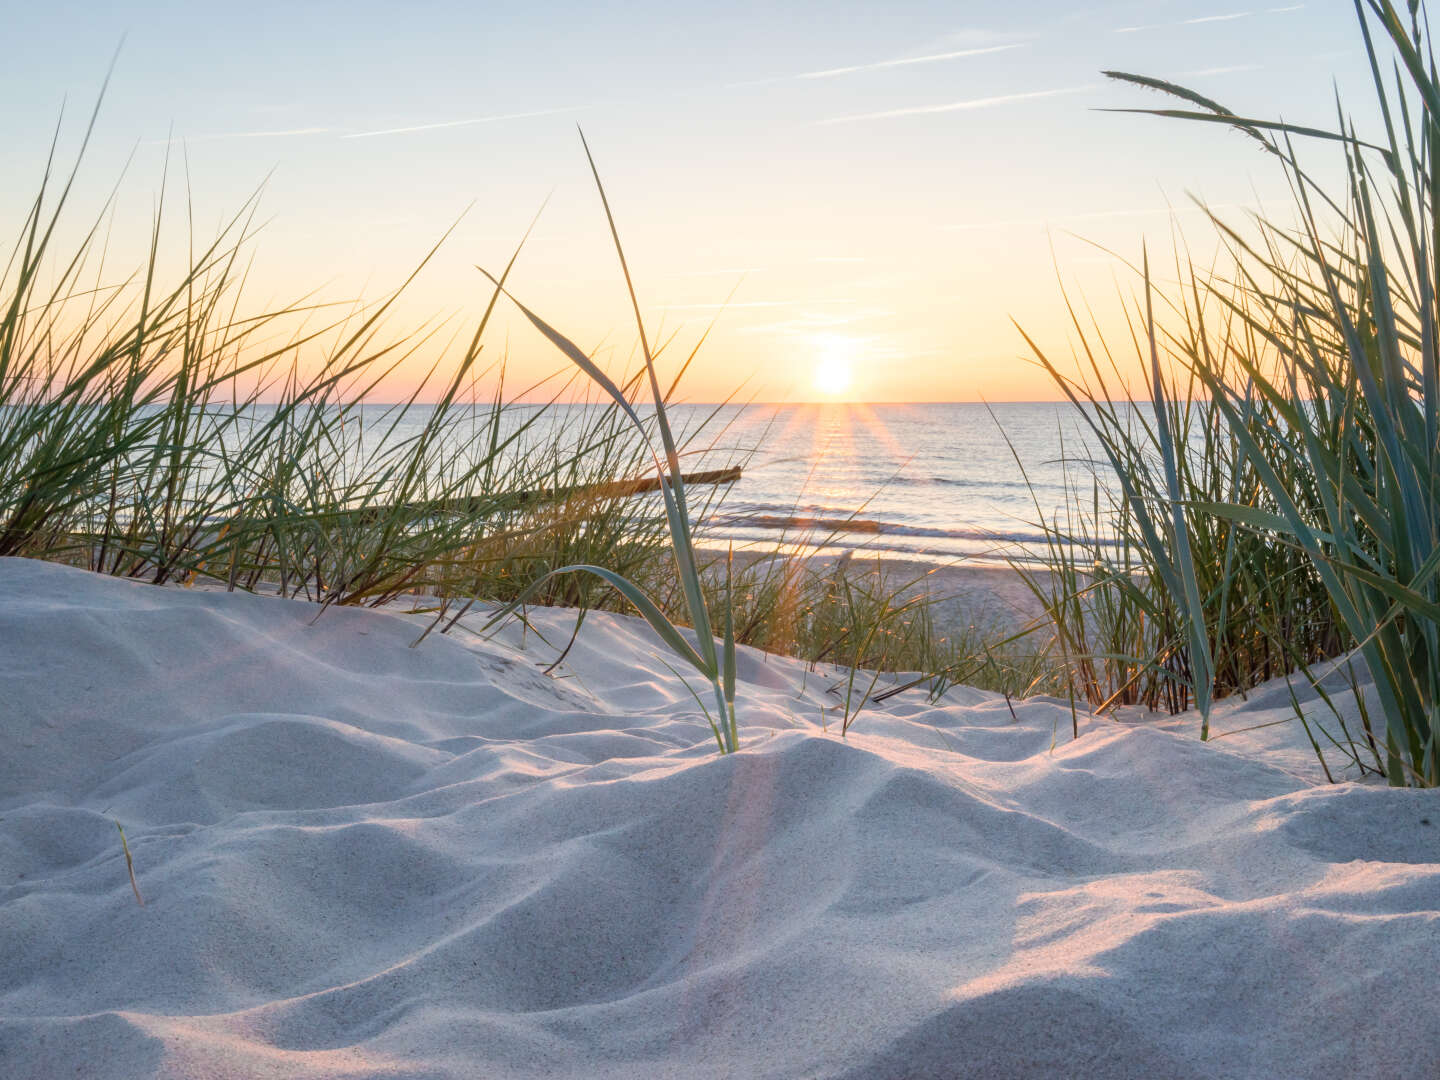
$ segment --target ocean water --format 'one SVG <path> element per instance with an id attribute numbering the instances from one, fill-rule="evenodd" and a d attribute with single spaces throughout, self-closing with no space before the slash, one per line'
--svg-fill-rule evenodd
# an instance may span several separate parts
<path id="1" fill-rule="evenodd" d="M 1038 507 L 1048 517 L 1065 502 L 1066 458 L 1072 480 L 1076 475 L 1075 459 L 1087 457 L 1082 421 L 1072 405 L 1057 403 L 764 405 L 720 410 L 698 442 L 713 441 L 716 449 L 698 459 L 721 465 L 734 456 L 749 456 L 742 479 L 728 489 L 720 506 L 703 521 L 704 541 L 761 547 L 778 545 L 925 560 L 962 558 L 981 562 L 1031 554 L 1044 539 L 1035 525 Z M 691 427 L 711 411 L 693 405 L 676 410 L 676 420 Z"/>
<path id="2" fill-rule="evenodd" d="M 671 422 L 683 444 L 686 473 L 742 464 L 743 478 L 721 490 L 697 488 L 690 503 L 699 513 L 697 538 L 702 545 L 745 549 L 840 553 L 931 561 L 995 561 L 1033 556 L 1044 539 L 1035 523 L 1039 514 L 1051 517 L 1065 502 L 1067 475 L 1089 487 L 1088 473 L 1075 465 L 1088 455 L 1084 420 L 1071 405 L 1060 403 L 834 404 L 819 405 L 671 406 Z M 594 405 L 520 406 L 506 409 L 501 429 L 521 432 L 508 453 L 544 461 L 591 429 Z M 393 440 L 402 446 L 419 434 L 429 409 L 415 406 L 395 428 L 388 424 L 389 407 L 368 404 L 359 410 L 363 443 L 372 450 Z M 447 427 L 447 452 L 463 458 L 487 444 L 488 409 L 476 407 L 472 418 Z M 662 514 L 658 494 L 649 498 Z"/>

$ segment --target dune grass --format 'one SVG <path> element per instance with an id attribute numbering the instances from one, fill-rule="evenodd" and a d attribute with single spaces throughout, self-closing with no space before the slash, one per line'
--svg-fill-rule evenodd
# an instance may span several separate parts
<path id="1" fill-rule="evenodd" d="M 605 488 L 640 472 L 645 461 L 612 400 L 554 408 L 574 388 L 556 378 L 525 390 L 549 395 L 533 406 L 508 401 L 501 358 L 482 365 L 482 338 L 500 293 L 496 290 L 477 325 L 441 336 L 441 323 L 394 335 L 384 325 L 393 305 L 435 252 L 430 251 L 396 292 L 369 306 L 304 302 L 246 314 L 244 270 L 253 242 L 253 199 L 212 238 L 201 241 L 185 221 L 173 229 L 162 197 L 143 266 L 117 276 L 105 261 L 102 208 L 73 251 L 56 249 L 84 146 L 73 167 L 61 176 L 52 157 L 0 280 L 0 554 L 59 559 L 110 574 L 185 585 L 203 579 L 331 604 L 379 604 L 408 593 L 510 596 L 576 555 L 640 565 L 663 551 L 664 526 L 648 503 Z M 368 405 L 400 362 L 429 360 L 428 374 L 397 404 Z M 587 604 L 599 591 L 573 587 L 542 592 L 544 602 Z M 188 263 L 166 281 L 160 269 L 177 249 L 190 252 Z"/>
<path id="2" fill-rule="evenodd" d="M 665 505 L 673 564 L 671 596 L 658 601 L 648 583 L 608 565 L 574 563 L 558 567 L 533 583 L 487 620 L 487 629 L 513 614 L 552 581 L 571 576 L 595 576 L 610 586 L 646 620 L 680 661 L 710 683 L 715 713 L 695 694 L 723 755 L 740 749 L 734 696 L 736 642 L 803 657 L 816 665 L 828 659 L 843 668 L 840 734 L 845 735 L 866 704 L 923 684 L 937 697 L 949 685 L 983 676 L 1006 692 L 1030 693 L 1046 681 L 1042 659 L 1033 653 L 1023 659 L 964 634 L 955 640 L 938 636 L 927 599 L 915 590 L 916 581 L 852 578 L 842 558 L 833 574 L 815 573 L 802 558 L 764 558 L 752 561 L 744 582 L 735 580 L 732 550 L 722 562 L 723 573 L 703 573 L 696 532 L 668 410 L 670 394 L 662 391 L 635 288 L 600 174 L 582 134 L 581 139 L 629 294 L 651 395 L 651 415 L 661 446 L 653 448 L 645 421 L 633 410 L 624 392 L 571 340 L 518 300 L 511 299 L 536 330 L 601 388 L 632 421 L 651 457 Z M 910 680 L 878 690 L 883 672 L 912 671 Z M 683 598 L 682 619 L 676 620 L 673 590 Z M 719 642 L 715 639 L 713 610 L 721 612 Z M 504 291 L 503 280 L 481 269 L 498 290 Z M 681 633 L 680 624 L 693 629 L 691 638 Z"/>
<path id="3" fill-rule="evenodd" d="M 748 559 L 734 571 L 732 593 L 737 642 L 806 661 L 815 670 L 826 664 L 842 673 L 842 699 L 848 697 L 852 715 L 865 703 L 882 701 L 896 693 L 898 687 L 923 687 L 936 697 L 950 685 L 965 684 L 1018 697 L 1058 691 L 1063 685 L 1054 679 L 1048 651 L 1038 650 L 1035 636 L 989 625 L 953 625 L 953 617 L 938 613 L 938 586 L 932 585 L 934 568 L 888 569 L 861 556 L 827 561 L 776 557 Z M 900 682 L 871 683 L 869 676 L 855 673 L 910 673 Z M 704 579 L 708 589 L 719 580 L 710 575 Z M 824 547 L 824 538 L 815 538 L 816 545 Z"/>
<path id="4" fill-rule="evenodd" d="M 122 852 L 125 860 L 127 871 L 133 894 L 139 906 L 144 907 L 145 903 L 139 887 L 134 868 L 133 858 L 131 853 L 123 826 L 117 821 L 115 822 L 122 846 Z"/>
<path id="5" fill-rule="evenodd" d="M 649 438 L 649 428 L 619 386 L 580 348 L 518 300 L 514 303 L 533 326 L 608 396 L 632 423 L 652 461 L 663 498 L 672 554 L 694 640 L 687 638 L 640 584 L 609 567 L 593 563 L 572 563 L 553 569 L 489 619 L 487 628 L 509 616 L 551 580 L 571 575 L 594 576 L 609 585 L 634 607 L 679 659 L 703 676 L 712 690 L 717 713 L 712 714 L 699 694 L 695 698 L 704 711 L 722 755 L 740 749 L 735 704 L 735 643 L 730 559 L 726 560 L 726 582 L 723 597 L 723 637 L 717 648 L 712 619 L 696 559 L 694 528 L 679 453 L 667 410 L 669 394 L 661 390 L 655 360 L 619 234 L 599 173 L 582 133 L 581 140 L 599 194 L 631 302 L 650 393 L 654 424 L 662 444 L 657 452 Z M 496 277 L 482 270 L 500 292 L 504 292 L 504 276 Z"/>
<path id="6" fill-rule="evenodd" d="M 1293 221 L 1261 216 L 1236 224 L 1210 214 L 1229 259 L 1219 271 L 1177 262 L 1178 289 L 1161 297 L 1167 317 L 1158 325 L 1151 305 L 1158 291 L 1144 262 L 1130 345 L 1145 374 L 1149 408 L 1129 405 L 1129 386 L 1114 394 L 1109 380 L 1120 368 L 1094 330 L 1079 325 L 1082 378 L 1068 374 L 1037 348 L 1036 354 L 1084 417 L 1116 494 L 1084 506 L 1083 487 L 1072 493 L 1069 521 L 1048 523 L 1055 584 L 1046 596 L 1072 679 L 1097 708 L 1127 700 L 1200 707 L 1203 736 L 1211 700 L 1352 649 L 1369 672 L 1378 711 L 1360 698 L 1353 728 L 1335 707 L 1329 723 L 1302 715 L 1322 762 L 1334 754 L 1397 785 L 1440 785 L 1440 314 L 1440 171 L 1440 85 L 1423 5 L 1413 3 L 1402 15 L 1389 0 L 1356 0 L 1357 25 L 1370 63 L 1382 126 L 1378 139 L 1360 139 L 1340 102 L 1331 131 L 1245 116 L 1181 86 L 1148 76 L 1108 71 L 1110 77 L 1172 97 L 1181 107 L 1132 111 L 1229 127 L 1253 139 L 1281 169 L 1294 194 Z M 1344 190 L 1328 192 L 1302 164 L 1297 145 L 1312 141 L 1342 156 Z"/>
<path id="7" fill-rule="evenodd" d="M 1098 710 L 1136 704 L 1172 712 L 1197 707 L 1205 735 L 1210 702 L 1333 655 L 1344 646 L 1323 590 L 1309 563 L 1295 552 L 1204 509 L 1215 504 L 1270 505 L 1259 475 L 1220 412 L 1197 393 L 1200 383 L 1187 370 L 1174 374 L 1161 369 L 1157 356 L 1162 346 L 1204 355 L 1206 339 L 1187 337 L 1161 342 L 1150 306 L 1143 301 L 1130 312 L 1133 331 L 1124 353 L 1112 344 L 1094 321 L 1084 325 L 1070 308 L 1082 363 L 1074 375 L 1032 342 L 1034 353 L 1070 399 L 1082 428 L 1069 469 L 1074 486 L 1063 512 L 1046 516 L 1037 502 L 1038 524 L 1047 542 L 1043 567 L 1014 563 L 1051 616 L 1074 694 Z M 1222 344 L 1217 356 L 1258 347 L 1196 281 L 1194 290 L 1180 296 L 1171 315 L 1182 325 L 1204 325 Z M 1301 499 L 1313 488 L 1299 462 L 1284 462 L 1286 480 Z M 1149 277 L 1143 265 L 1134 269 L 1149 300 Z M 1138 386 L 1124 378 L 1126 370 L 1140 370 Z"/>
<path id="8" fill-rule="evenodd" d="M 898 583 L 815 569 L 802 559 L 747 560 L 736 574 L 728 559 L 701 575 L 695 529 L 722 489 L 686 490 L 681 459 L 716 448 L 712 414 L 676 432 L 668 410 L 693 351 L 663 391 L 652 347 L 636 310 L 642 366 L 618 384 L 570 341 L 523 307 L 525 314 L 576 368 L 523 391 L 541 404 L 517 405 L 507 398 L 503 358 L 482 361 L 483 338 L 519 249 L 496 279 L 478 323 L 460 330 L 438 322 L 392 334 L 387 316 L 439 247 L 426 253 L 400 287 L 376 304 L 321 304 L 310 299 L 249 313 L 244 274 L 255 239 L 253 198 L 212 237 L 200 239 L 186 214 L 167 210 L 164 181 L 143 265 L 117 276 L 106 261 L 103 206 L 72 251 L 56 248 L 85 152 L 85 145 L 63 175 L 52 155 L 0 281 L 0 554 L 53 559 L 159 584 L 215 583 L 329 604 L 380 604 L 415 595 L 443 629 L 480 596 L 510 611 L 529 603 L 639 609 L 712 688 L 719 748 L 737 748 L 733 652 L 737 642 L 853 669 L 918 672 L 912 684 L 945 685 L 970 671 L 1018 692 L 1023 676 L 972 637 L 937 634 L 926 604 Z M 399 364 L 424 361 L 429 371 L 402 401 L 371 405 Z M 661 477 L 659 504 L 616 488 L 649 470 Z M 877 693 L 850 680 L 845 684 L 846 724 Z M 631 278 L 607 202 L 605 209 L 627 284 Z M 178 272 L 163 273 L 178 248 L 190 254 Z M 577 392 L 590 403 L 556 405 Z"/>

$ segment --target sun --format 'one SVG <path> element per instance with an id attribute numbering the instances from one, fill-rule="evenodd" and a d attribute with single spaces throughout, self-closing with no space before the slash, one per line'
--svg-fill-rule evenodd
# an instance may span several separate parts
<path id="1" fill-rule="evenodd" d="M 815 389 L 828 396 L 837 396 L 846 392 L 851 384 L 851 370 L 848 362 L 834 358 L 823 358 L 816 365 L 813 378 Z"/>
<path id="2" fill-rule="evenodd" d="M 815 389 L 827 397 L 837 397 L 845 394 L 852 386 L 852 358 L 856 350 L 856 344 L 853 339 L 836 336 L 827 336 L 816 341 L 818 356 L 815 363 L 812 380 Z"/>

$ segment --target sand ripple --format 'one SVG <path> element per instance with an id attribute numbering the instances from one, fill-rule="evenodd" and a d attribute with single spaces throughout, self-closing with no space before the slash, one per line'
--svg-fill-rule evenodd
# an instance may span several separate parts
<path id="1" fill-rule="evenodd" d="M 330 611 L 273 599 L 141 586 L 15 559 L 0 561 L 0 1045 L 4 1077 L 892 1077 L 1432 1077 L 1440 1018 L 1431 983 L 1440 965 L 1440 795 L 1352 785 L 1314 786 L 1285 753 L 1250 744 L 1200 745 L 1183 726 L 1083 721 L 1072 742 L 1068 706 L 1004 701 L 963 689 L 933 708 L 912 691 L 863 714 L 847 740 L 821 726 L 830 678 L 792 662 L 745 653 L 743 753 L 718 758 L 706 724 L 638 621 L 593 615 L 557 680 L 540 675 L 541 644 L 512 634 L 487 643 L 464 631 L 411 649 L 418 623 L 397 613 Z M 133 899 L 113 820 L 125 824 L 146 906 Z"/>

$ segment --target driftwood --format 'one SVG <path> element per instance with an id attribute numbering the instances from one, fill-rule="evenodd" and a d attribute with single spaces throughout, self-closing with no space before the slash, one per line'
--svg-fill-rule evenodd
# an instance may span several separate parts
<path id="1" fill-rule="evenodd" d="M 583 486 L 544 488 L 508 493 L 498 496 L 478 496 L 404 505 L 404 509 L 413 513 L 447 513 L 464 514 L 522 507 L 531 503 L 555 501 L 571 498 L 604 499 L 625 497 L 659 490 L 661 482 L 657 475 Z M 681 475 L 686 486 L 720 485 L 733 483 L 741 479 L 742 469 L 738 465 L 727 468 Z M 377 518 L 385 513 L 385 508 L 376 508 L 372 512 Z"/>
<path id="2" fill-rule="evenodd" d="M 580 488 L 538 489 L 534 491 L 518 493 L 515 497 L 523 502 L 534 501 L 552 501 L 557 499 L 573 497 L 600 498 L 616 498 L 660 490 L 661 482 L 657 475 L 627 480 L 615 481 Z M 742 469 L 738 465 L 723 469 L 703 471 L 690 474 L 681 474 L 684 484 L 690 486 L 721 485 L 733 483 L 741 479 Z"/>

